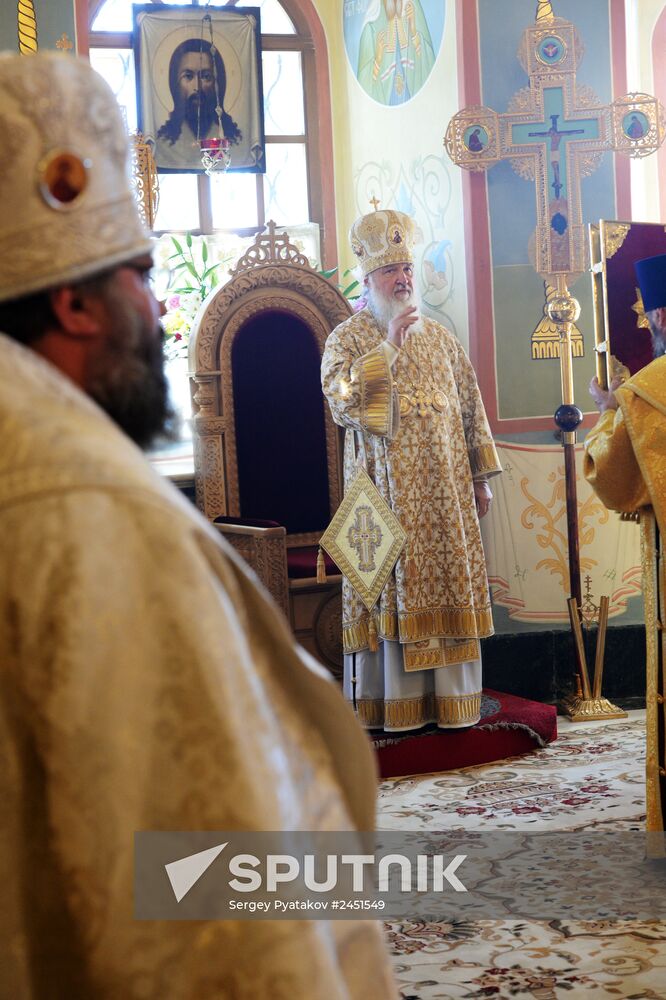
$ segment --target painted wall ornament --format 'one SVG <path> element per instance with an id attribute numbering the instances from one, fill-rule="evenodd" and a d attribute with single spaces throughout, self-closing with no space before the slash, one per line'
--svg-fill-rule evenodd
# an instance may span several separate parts
<path id="1" fill-rule="evenodd" d="M 522 178 L 536 181 L 537 225 L 531 244 L 531 261 L 539 274 L 553 283 L 558 275 L 569 284 L 588 268 L 588 250 L 581 198 L 581 179 L 595 171 L 604 151 L 611 150 L 640 158 L 657 150 L 666 136 L 665 112 L 657 99 L 647 94 L 630 93 L 605 106 L 588 87 L 577 87 L 576 72 L 583 56 L 583 46 L 575 25 L 554 15 L 551 2 L 539 2 L 535 22 L 524 30 L 517 56 L 529 79 L 529 85 L 513 96 L 508 112 L 498 113 L 488 107 L 470 106 L 457 113 L 448 124 L 444 143 L 451 160 L 462 168 L 474 171 L 486 170 L 505 158 Z"/>
<path id="2" fill-rule="evenodd" d="M 79 4 L 79 0 L 3 0 L 0 4 L 0 49 L 17 52 L 21 55 L 32 55 L 47 48 L 69 53 L 75 52 L 76 24 L 76 6 L 88 6 L 88 0 Z M 95 0 L 99 8 L 100 2 Z"/>
<path id="3" fill-rule="evenodd" d="M 37 32 L 37 23 L 33 0 L 18 0 L 17 8 L 18 22 L 18 46 L 20 54 L 31 54 L 37 52 L 38 47 Z"/>

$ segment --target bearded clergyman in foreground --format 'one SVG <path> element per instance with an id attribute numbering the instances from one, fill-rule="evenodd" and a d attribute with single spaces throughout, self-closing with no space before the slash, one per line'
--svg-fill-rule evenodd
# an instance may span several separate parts
<path id="1" fill-rule="evenodd" d="M 386 1000 L 397 999 L 379 920 L 246 919 L 230 906 L 229 918 L 140 918 L 140 906 L 158 899 L 168 873 L 155 853 L 155 882 L 135 860 L 135 835 L 171 831 L 207 831 L 264 832 L 292 852 L 295 831 L 350 834 L 375 828 L 375 771 L 368 743 L 328 673 L 296 647 L 283 616 L 208 522 L 145 459 L 139 450 L 165 429 L 170 411 L 157 303 L 150 284 L 152 242 L 141 224 L 128 172 L 129 146 L 119 107 L 110 88 L 83 59 L 43 52 L 28 58 L 3 52 L 0 56 L 0 103 L 6 143 L 0 240 L 0 918 L 0 998 L 7 1000 Z"/>
<path id="2" fill-rule="evenodd" d="M 415 729 L 432 722 L 443 728 L 464 728 L 479 722 L 482 686 L 480 639 L 494 633 L 479 519 L 487 513 L 492 499 L 487 478 L 501 471 L 473 369 L 458 340 L 437 322 L 421 315 L 413 283 L 414 222 L 398 211 L 376 211 L 357 220 L 350 233 L 351 245 L 363 271 L 367 306 L 337 327 L 328 338 L 322 362 L 322 384 L 335 421 L 347 429 L 345 448 L 345 482 L 349 485 L 359 459 L 406 531 L 408 541 L 383 592 L 373 621 L 346 579 L 343 583 L 344 688 L 364 727 L 391 731 Z M 378 651 L 369 650 L 369 637 L 376 630 L 380 641 Z"/>

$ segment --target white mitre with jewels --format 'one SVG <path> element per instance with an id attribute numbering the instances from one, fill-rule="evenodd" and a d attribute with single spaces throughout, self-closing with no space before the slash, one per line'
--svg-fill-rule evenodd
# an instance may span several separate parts
<path id="1" fill-rule="evenodd" d="M 84 61 L 69 54 L 49 52 L 26 56 L 4 53 L 0 56 L 0 188 L 0 301 L 10 300 L 93 275 L 151 250 L 151 243 L 139 217 L 130 181 L 128 139 L 117 101 L 105 80 Z"/>

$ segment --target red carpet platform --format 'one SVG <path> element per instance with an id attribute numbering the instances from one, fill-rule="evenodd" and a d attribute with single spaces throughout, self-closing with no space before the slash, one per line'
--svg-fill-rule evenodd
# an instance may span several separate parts
<path id="1" fill-rule="evenodd" d="M 468 766 L 486 763 L 526 753 L 555 740 L 557 736 L 557 722 L 556 707 L 487 689 L 483 692 L 480 723 L 470 729 L 458 730 L 440 730 L 431 725 L 418 732 L 374 734 L 372 740 L 377 755 L 381 778 L 445 771 Z"/>

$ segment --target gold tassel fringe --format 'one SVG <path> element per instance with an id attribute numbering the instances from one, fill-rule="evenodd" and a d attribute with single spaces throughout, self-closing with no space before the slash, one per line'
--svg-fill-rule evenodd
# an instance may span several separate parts
<path id="1" fill-rule="evenodd" d="M 478 610 L 442 608 L 430 611 L 401 613 L 399 628 L 397 613 L 390 611 L 380 611 L 378 618 L 378 632 L 383 638 L 405 642 L 416 642 L 438 636 L 464 636 L 484 638 L 493 634 L 492 615 L 490 609 L 482 608 Z M 365 648 L 368 643 L 368 620 L 364 617 L 354 622 L 343 622 L 343 647 L 346 654 Z"/>
<path id="2" fill-rule="evenodd" d="M 326 583 L 326 571 L 324 554 L 320 546 L 318 552 L 316 566 L 316 580 L 318 584 L 322 584 Z"/>
<path id="3" fill-rule="evenodd" d="M 383 701 L 383 699 L 360 699 L 357 703 L 357 715 L 362 725 L 368 728 L 377 728 L 384 727 L 388 730 L 419 726 L 435 721 L 441 726 L 464 726 L 478 724 L 481 707 L 481 692 L 473 694 L 447 697 L 437 697 L 432 693 L 409 699 L 399 699 Z"/>
<path id="4" fill-rule="evenodd" d="M 378 649 L 378 636 L 375 622 L 373 617 L 371 616 L 369 620 L 368 629 L 368 647 L 370 652 L 376 652 Z"/>

